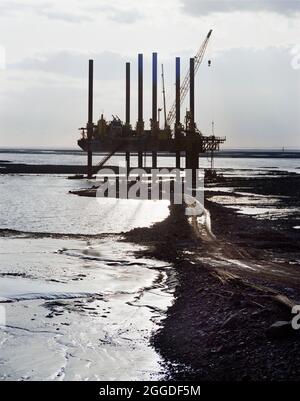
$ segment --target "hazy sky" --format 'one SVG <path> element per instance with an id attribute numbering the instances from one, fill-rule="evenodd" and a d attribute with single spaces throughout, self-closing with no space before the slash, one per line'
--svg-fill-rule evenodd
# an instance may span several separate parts
<path id="1" fill-rule="evenodd" d="M 137 53 L 142 52 L 145 58 L 145 86 L 144 90 L 145 112 L 145 122 L 149 121 L 151 105 L 151 52 L 158 51 L 159 61 L 165 65 L 167 100 L 169 108 L 174 101 L 174 59 L 177 55 L 182 57 L 183 73 L 188 65 L 189 57 L 194 56 L 209 29 L 214 29 L 206 57 L 196 77 L 196 122 L 203 133 L 211 134 L 211 120 L 215 120 L 215 134 L 227 137 L 226 147 L 300 147 L 300 0 L 217 0 L 61 0 L 57 1 L 29 0 L 0 0 L 0 119 L 0 146 L 44 147 L 74 147 L 79 136 L 77 129 L 87 122 L 87 63 L 89 58 L 95 58 L 95 121 L 103 111 L 108 119 L 113 113 L 124 119 L 125 98 L 125 61 L 132 61 L 132 123 L 136 122 L 136 85 Z M 207 62 L 208 58 L 212 60 L 212 67 L 208 69 Z M 159 106 L 163 103 L 159 87 Z"/>

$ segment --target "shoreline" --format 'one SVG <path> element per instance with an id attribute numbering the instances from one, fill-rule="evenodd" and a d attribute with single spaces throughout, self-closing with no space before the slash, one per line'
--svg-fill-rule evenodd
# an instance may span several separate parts
<path id="1" fill-rule="evenodd" d="M 292 330 L 289 323 L 280 328 L 270 328 L 273 324 L 279 321 L 291 322 L 291 306 L 300 302 L 299 262 L 293 263 L 299 256 L 300 237 L 298 233 L 282 220 L 261 220 L 241 214 L 206 199 L 206 207 L 211 212 L 212 229 L 217 238 L 215 241 L 208 237 L 202 226 L 197 233 L 188 222 L 181 207 L 171 207 L 170 216 L 164 221 L 146 229 L 135 229 L 125 235 L 126 240 L 149 246 L 149 250 L 146 255 L 173 263 L 179 283 L 175 292 L 175 302 L 169 309 L 161 329 L 153 335 L 152 344 L 164 359 L 169 371 L 169 378 L 176 380 L 246 380 L 250 381 L 271 380 L 298 380 L 300 369 L 300 356 L 298 352 L 299 331 Z M 239 185 L 248 185 L 247 190 L 251 190 L 251 185 L 256 182 L 253 192 L 283 195 L 282 203 L 299 205 L 299 191 L 294 184 L 300 180 L 291 174 L 283 186 L 278 177 L 265 182 L 241 177 L 228 179 Z"/>

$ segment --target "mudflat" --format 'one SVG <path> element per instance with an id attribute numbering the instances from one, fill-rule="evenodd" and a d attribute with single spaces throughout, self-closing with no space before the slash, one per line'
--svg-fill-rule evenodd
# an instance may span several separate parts
<path id="1" fill-rule="evenodd" d="M 300 357 L 299 350 L 300 330 L 294 330 L 290 323 L 295 316 L 291 313 L 292 307 L 300 302 L 299 254 L 300 244 L 299 220 L 300 216 L 300 176 L 295 174 L 275 172 L 276 174 L 262 175 L 258 177 L 240 176 L 226 177 L 224 182 L 212 186 L 205 193 L 205 206 L 210 212 L 212 230 L 215 238 L 208 234 L 204 224 L 190 224 L 182 206 L 171 206 L 169 218 L 148 228 L 136 229 L 126 234 L 127 240 L 149 245 L 147 255 L 173 262 L 179 284 L 176 288 L 174 303 L 169 309 L 162 326 L 152 339 L 152 343 L 164 359 L 169 369 L 170 378 L 193 380 L 298 380 L 300 372 Z"/>

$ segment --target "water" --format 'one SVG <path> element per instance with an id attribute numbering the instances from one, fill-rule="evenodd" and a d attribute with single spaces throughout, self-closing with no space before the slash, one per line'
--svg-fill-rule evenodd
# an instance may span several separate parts
<path id="1" fill-rule="evenodd" d="M 39 164 L 51 164 L 58 165 L 62 164 L 69 165 L 85 165 L 87 161 L 86 153 L 78 151 L 46 151 L 30 151 L 22 150 L 10 152 L 3 150 L 0 153 L 0 159 L 4 161 L 11 161 L 16 163 Z M 239 170 L 239 172 L 245 170 L 258 169 L 264 171 L 273 170 L 277 170 L 300 173 L 300 159 L 285 158 L 235 158 L 224 157 L 215 159 L 216 168 L 230 170 Z M 158 157 L 158 167 L 175 167 L 175 157 Z M 125 157 L 117 156 L 112 156 L 107 164 L 114 165 L 121 165 L 125 166 Z M 200 168 L 210 168 L 210 157 L 199 157 L 199 164 Z M 94 163 L 100 162 L 104 155 L 94 155 Z M 151 156 L 146 156 L 146 166 L 151 166 Z M 137 166 L 137 157 L 133 156 L 131 160 L 133 166 Z M 181 158 L 181 164 L 184 165 L 184 158 Z"/>
<path id="2" fill-rule="evenodd" d="M 172 302 L 176 276 L 171 266 L 162 261 L 137 257 L 135 253 L 144 249 L 140 246 L 121 242 L 121 233 L 136 227 L 148 226 L 165 218 L 168 214 L 168 202 L 85 198 L 69 194 L 69 191 L 91 186 L 91 182 L 67 180 L 65 176 L 35 175 L 1 175 L 0 180 L 0 317 L 6 314 L 6 325 L 0 327 L 0 380 L 129 380 L 161 378 L 165 373 L 161 358 L 149 344 L 150 337 L 159 326 Z M 216 159 L 216 166 L 229 175 L 237 174 L 258 175 L 274 169 L 299 173 L 299 159 L 225 159 Z M 70 152 L 62 154 L 55 151 L 31 152 L 1 152 L 0 159 L 20 163 L 45 164 L 85 164 L 86 158 L 82 153 Z M 247 213 L 252 207 L 259 216 L 258 204 L 263 207 L 264 198 L 246 193 L 247 202 L 233 205 L 236 200 L 230 195 L 234 188 L 218 188 L 227 195 L 214 196 L 213 200 Z M 158 166 L 172 166 L 175 158 L 161 157 Z M 209 160 L 201 157 L 200 166 L 209 167 Z M 113 158 L 109 164 L 125 161 Z M 208 215 L 205 223 L 210 226 Z"/>
<path id="3" fill-rule="evenodd" d="M 161 261 L 138 258 L 134 253 L 144 248 L 120 241 L 119 233 L 141 226 L 148 226 L 168 216 L 168 203 L 164 201 L 146 201 L 85 198 L 69 194 L 69 191 L 92 185 L 86 182 L 69 180 L 64 176 L 34 175 L 1 175 L 0 180 L 0 261 L 0 314 L 5 310 L 7 324 L 0 329 L 0 379 L 5 380 L 144 380 L 163 377 L 164 373 L 161 358 L 149 344 L 152 333 L 159 325 L 173 299 L 174 286 L 166 285 L 173 274 L 170 266 Z M 57 155 L 45 153 L 31 154 L 9 154 L 9 159 L 15 162 L 51 163 Z M 7 236 L 4 229 L 15 230 Z"/>
<path id="4" fill-rule="evenodd" d="M 39 176 L 1 175 L 0 180 L 1 189 L 0 196 L 0 206 L 1 210 L 0 221 L 0 228 L 7 228 L 24 231 L 78 234 L 118 233 L 140 226 L 148 226 L 166 217 L 168 213 L 168 203 L 166 202 L 113 199 L 78 197 L 68 193 L 69 191 L 92 185 L 88 182 L 72 180 L 68 180 L 63 176 Z"/>
<path id="5" fill-rule="evenodd" d="M 119 243 L 111 239 L 81 241 L 77 240 L 47 239 L 31 239 L 21 237 L 1 238 L 1 269 L 0 290 L 3 305 L 6 310 L 6 324 L 0 331 L 0 379 L 5 380 L 21 379 L 26 380 L 138 380 L 162 377 L 164 372 L 160 363 L 160 358 L 149 345 L 149 339 L 172 301 L 172 292 L 166 283 L 169 266 L 159 261 L 135 258 L 132 254 L 136 250 L 142 248 L 126 243 Z"/>

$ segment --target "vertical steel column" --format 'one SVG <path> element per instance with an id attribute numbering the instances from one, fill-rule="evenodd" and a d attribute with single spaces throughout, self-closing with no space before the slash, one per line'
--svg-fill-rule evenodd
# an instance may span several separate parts
<path id="1" fill-rule="evenodd" d="M 139 123 L 143 123 L 143 54 L 139 54 L 138 57 L 138 121 Z"/>
<path id="2" fill-rule="evenodd" d="M 157 133 L 158 127 L 159 129 L 157 118 L 157 53 L 153 53 L 152 56 L 152 125 L 151 130 L 152 128 L 152 134 L 156 135 Z M 152 168 L 157 168 L 157 153 L 156 151 L 152 151 Z"/>
<path id="3" fill-rule="evenodd" d="M 199 152 L 196 150 L 190 150 L 186 151 L 186 169 L 190 169 L 192 172 L 192 185 L 193 189 L 192 193 L 194 197 L 195 196 L 196 190 L 197 180 L 197 176 L 199 165 Z"/>
<path id="4" fill-rule="evenodd" d="M 156 127 L 157 119 L 157 53 L 153 53 L 152 56 L 152 122 L 154 127 Z"/>
<path id="5" fill-rule="evenodd" d="M 126 114 L 125 118 L 126 122 L 126 125 L 130 126 L 130 63 L 128 62 L 126 62 L 126 110 L 125 114 Z"/>
<path id="6" fill-rule="evenodd" d="M 143 112 L 143 54 L 138 54 L 138 113 L 137 132 L 138 134 L 142 134 L 144 129 Z M 143 154 L 142 152 L 138 152 L 138 167 L 141 168 L 143 167 Z"/>
<path id="7" fill-rule="evenodd" d="M 138 168 L 143 168 L 143 152 L 138 152 Z"/>
<path id="8" fill-rule="evenodd" d="M 87 154 L 88 154 L 87 176 L 88 178 L 92 178 L 93 173 L 92 160 L 92 156 L 91 143 L 93 135 L 93 60 L 89 60 L 89 67 L 88 88 L 88 117 L 87 132 L 88 146 L 88 150 Z"/>
<path id="9" fill-rule="evenodd" d="M 130 170 L 130 152 L 126 152 L 125 154 L 126 162 L 127 174 L 129 174 Z"/>
<path id="10" fill-rule="evenodd" d="M 156 151 L 152 151 L 152 168 L 157 168 L 157 153 Z"/>
<path id="11" fill-rule="evenodd" d="M 130 63 L 128 62 L 126 62 L 126 101 L 125 120 L 125 124 L 128 129 L 130 126 Z M 127 151 L 125 155 L 126 160 L 127 178 L 130 172 L 130 152 Z"/>
<path id="12" fill-rule="evenodd" d="M 175 122 L 176 126 L 179 124 L 180 124 L 180 58 L 178 57 L 176 57 L 176 118 Z"/>
<path id="13" fill-rule="evenodd" d="M 143 110 L 143 54 L 139 54 L 138 57 L 138 119 L 136 127 L 136 132 L 138 135 L 142 135 L 144 131 Z M 142 161 L 142 156 L 139 155 L 139 163 L 140 161 L 140 156 Z"/>
<path id="14" fill-rule="evenodd" d="M 181 168 L 181 153 L 180 151 L 176 151 L 176 168 L 179 169 Z"/>
<path id="15" fill-rule="evenodd" d="M 175 137 L 176 139 L 179 135 L 180 123 L 180 58 L 176 56 L 175 76 L 176 74 L 176 100 L 175 98 L 176 103 L 176 107 L 175 132 Z M 176 152 L 176 168 L 180 168 L 180 150 L 179 150 L 177 151 Z"/>
<path id="16" fill-rule="evenodd" d="M 190 58 L 190 129 L 193 130 L 195 129 L 195 83 L 195 75 L 194 58 Z"/>

